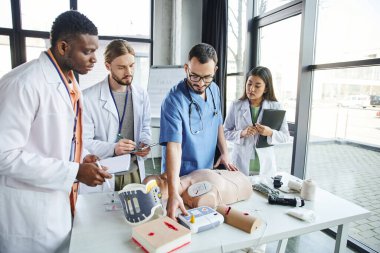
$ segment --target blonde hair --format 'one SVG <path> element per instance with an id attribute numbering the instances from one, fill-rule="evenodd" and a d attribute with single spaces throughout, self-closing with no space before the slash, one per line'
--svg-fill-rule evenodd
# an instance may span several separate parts
<path id="1" fill-rule="evenodd" d="M 107 46 L 104 53 L 104 58 L 105 62 L 110 63 L 116 58 L 120 56 L 128 54 L 133 54 L 131 55 L 135 56 L 135 52 L 131 45 L 125 40 L 120 39 L 116 39 L 116 40 L 111 41 Z"/>

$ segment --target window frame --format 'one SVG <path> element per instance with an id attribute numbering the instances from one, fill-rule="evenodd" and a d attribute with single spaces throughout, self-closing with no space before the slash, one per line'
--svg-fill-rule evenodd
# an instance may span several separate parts
<path id="1" fill-rule="evenodd" d="M 11 63 L 12 69 L 26 62 L 26 37 L 49 39 L 50 35 L 49 32 L 38 31 L 32 30 L 26 30 L 22 29 L 21 22 L 22 24 L 21 15 L 20 0 L 11 0 L 12 22 L 12 28 L 4 28 L 0 27 L 0 35 L 4 35 L 9 36 L 10 40 L 11 59 Z M 105 40 L 122 39 L 133 42 L 147 43 L 150 44 L 150 65 L 154 64 L 153 63 L 153 33 L 154 11 L 154 0 L 150 0 L 151 4 L 151 8 L 150 15 L 151 19 L 150 26 L 150 38 L 125 37 L 123 36 L 103 36 L 99 33 L 99 39 Z M 77 0 L 66 0 L 70 2 L 70 9 L 74 10 L 78 10 L 77 5 Z"/>

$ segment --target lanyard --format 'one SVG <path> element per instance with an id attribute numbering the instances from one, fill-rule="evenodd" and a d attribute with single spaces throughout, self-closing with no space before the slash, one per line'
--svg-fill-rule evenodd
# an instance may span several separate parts
<path id="1" fill-rule="evenodd" d="M 76 131 L 78 118 L 79 112 L 79 99 L 78 99 L 76 104 L 76 108 L 75 109 L 75 105 L 73 108 L 74 112 L 76 110 L 76 115 L 74 120 L 73 133 L 72 141 L 70 151 L 70 155 L 69 159 L 70 161 L 74 161 L 75 157 L 76 145 Z M 70 90 L 69 92 L 67 81 L 62 72 L 60 68 L 57 64 L 55 60 L 51 54 L 50 49 L 49 52 L 45 52 L 49 59 L 52 63 L 56 70 L 60 78 L 65 85 L 66 90 L 68 94 L 70 100 L 70 104 L 72 104 L 71 96 L 70 95 Z"/>
<path id="2" fill-rule="evenodd" d="M 115 105 L 116 109 L 118 113 L 117 114 L 119 123 L 118 134 L 117 133 L 118 140 L 122 139 L 121 131 L 123 122 L 125 116 L 127 103 L 128 101 L 128 87 L 126 93 L 124 106 L 122 115 L 121 119 L 120 116 L 119 111 L 114 97 L 109 83 L 109 88 L 111 96 Z"/>

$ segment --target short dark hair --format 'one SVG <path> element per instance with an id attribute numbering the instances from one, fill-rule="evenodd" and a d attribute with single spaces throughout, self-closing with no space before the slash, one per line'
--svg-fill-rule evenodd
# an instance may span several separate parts
<path id="1" fill-rule="evenodd" d="M 265 100 L 273 101 L 277 101 L 277 99 L 275 95 L 273 84 L 271 71 L 266 67 L 260 66 L 254 68 L 249 71 L 246 77 L 246 83 L 250 76 L 256 76 L 262 79 L 265 84 L 265 88 L 266 92 L 262 95 Z M 244 88 L 244 92 L 240 100 L 244 100 L 248 98 L 246 92 L 246 84 L 245 82 Z"/>
<path id="2" fill-rule="evenodd" d="M 214 48 L 210 45 L 206 43 L 202 43 L 198 44 L 193 47 L 192 48 L 189 53 L 188 58 L 189 62 L 193 57 L 196 57 L 202 65 L 210 61 L 208 60 L 213 60 L 216 65 L 218 61 L 217 54 Z"/>
<path id="3" fill-rule="evenodd" d="M 62 13 L 57 17 L 53 23 L 50 34 L 51 47 L 54 47 L 59 39 L 63 39 L 68 40 L 80 34 L 98 35 L 98 30 L 91 20 L 89 20 L 86 16 L 79 12 L 74 10 L 70 10 Z"/>

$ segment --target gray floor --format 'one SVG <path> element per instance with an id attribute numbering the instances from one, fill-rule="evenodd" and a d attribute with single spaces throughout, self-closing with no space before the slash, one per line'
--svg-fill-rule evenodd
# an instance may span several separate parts
<path id="1" fill-rule="evenodd" d="M 307 170 L 307 178 L 311 178 L 317 182 L 318 186 L 335 194 L 353 202 L 371 211 L 372 215 L 367 219 L 352 223 L 349 231 L 349 235 L 365 244 L 374 250 L 380 252 L 380 186 L 380 152 L 352 144 L 330 141 L 328 142 L 316 142 L 309 145 L 309 151 Z M 322 232 L 313 233 L 290 239 L 287 246 L 286 253 L 315 253 L 334 252 L 335 240 Z M 290 172 L 292 151 L 291 145 L 276 146 L 276 159 L 281 171 L 286 171 Z M 152 162 L 149 158 L 146 163 L 147 174 L 158 174 L 160 171 L 160 161 L 155 159 L 156 170 L 153 170 Z M 270 253 L 275 252 L 277 244 L 272 243 L 267 245 L 266 253 Z M 348 249 L 347 252 L 356 252 Z"/>
<path id="2" fill-rule="evenodd" d="M 380 181 L 380 152 L 377 150 L 372 150 L 363 146 L 352 144 L 354 143 L 342 143 L 335 141 L 324 142 L 316 142 L 309 145 L 307 164 L 307 178 L 311 178 L 317 182 L 319 187 L 324 189 L 361 206 L 371 211 L 372 215 L 367 219 L 361 220 L 350 224 L 349 235 L 380 253 L 380 187 L 378 186 Z M 278 157 L 278 164 L 288 165 L 291 164 L 291 147 L 285 146 L 276 148 L 276 160 Z M 283 166 L 280 170 L 286 171 L 290 172 L 290 166 Z M 297 253 L 303 251 L 293 251 Z"/>
<path id="3" fill-rule="evenodd" d="M 330 253 L 334 252 L 335 240 L 330 237 L 322 232 L 316 232 L 308 234 L 302 236 L 291 238 L 289 239 L 285 253 Z M 275 253 L 277 248 L 277 242 L 272 243 L 268 244 L 266 249 L 266 253 Z M 358 252 L 347 248 L 346 253 Z"/>

